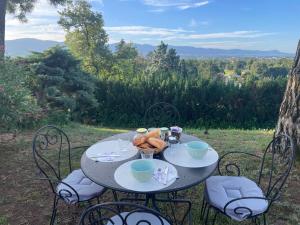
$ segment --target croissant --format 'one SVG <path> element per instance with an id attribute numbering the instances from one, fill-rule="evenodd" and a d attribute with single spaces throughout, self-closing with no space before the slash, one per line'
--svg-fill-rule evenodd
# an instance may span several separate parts
<path id="1" fill-rule="evenodd" d="M 148 138 L 147 142 L 151 145 L 155 147 L 156 148 L 160 149 L 161 150 L 165 148 L 166 147 L 166 143 L 162 140 L 157 138 L 149 137 L 151 138 Z"/>
<path id="2" fill-rule="evenodd" d="M 153 146 L 146 142 L 147 143 L 144 143 L 137 146 L 140 148 L 144 149 L 155 148 Z"/>
<path id="3" fill-rule="evenodd" d="M 154 130 L 153 130 L 148 133 L 147 133 L 146 137 L 149 138 L 159 138 L 160 136 L 160 129 L 156 129 Z"/>
<path id="4" fill-rule="evenodd" d="M 140 136 L 138 137 L 133 140 L 133 144 L 134 146 L 138 146 L 145 143 L 147 140 L 148 139 L 144 136 Z"/>

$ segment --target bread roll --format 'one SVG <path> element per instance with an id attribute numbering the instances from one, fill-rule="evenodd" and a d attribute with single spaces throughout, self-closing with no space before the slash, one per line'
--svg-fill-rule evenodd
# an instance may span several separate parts
<path id="1" fill-rule="evenodd" d="M 149 138 L 159 138 L 160 136 L 160 129 L 156 129 L 154 130 L 153 130 L 148 133 L 147 133 L 146 137 Z"/>
<path id="2" fill-rule="evenodd" d="M 165 148 L 166 147 L 166 143 L 162 140 L 158 138 L 155 138 L 151 137 L 147 139 L 147 142 L 153 146 L 161 150 Z"/>
<path id="3" fill-rule="evenodd" d="M 140 137 L 136 137 L 133 141 L 133 145 L 135 146 L 138 146 L 146 142 L 147 138 L 144 136 L 138 136 Z"/>
<path id="4" fill-rule="evenodd" d="M 153 146 L 146 142 L 147 143 L 144 143 L 137 146 L 140 148 L 144 149 L 155 148 Z"/>

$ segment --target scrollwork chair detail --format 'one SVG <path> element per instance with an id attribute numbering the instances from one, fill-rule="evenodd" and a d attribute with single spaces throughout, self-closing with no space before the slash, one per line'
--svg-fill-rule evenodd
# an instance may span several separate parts
<path id="1" fill-rule="evenodd" d="M 218 171 L 220 176 L 212 176 L 206 180 L 202 206 L 200 214 L 207 225 L 210 211 L 214 209 L 212 224 L 215 223 L 217 215 L 221 213 L 237 221 L 241 221 L 247 219 L 251 219 L 256 224 L 260 224 L 260 219 L 263 219 L 263 224 L 266 224 L 266 215 L 273 203 L 278 200 L 283 188 L 292 168 L 295 158 L 295 149 L 292 141 L 290 137 L 286 135 L 279 135 L 272 140 L 267 147 L 262 156 L 259 156 L 244 152 L 229 152 L 220 157 L 218 164 Z M 238 164 L 233 156 L 238 154 L 244 156 L 252 157 L 252 160 L 260 160 L 260 166 L 256 178 L 252 180 L 243 176 L 242 172 L 247 171 L 242 169 L 247 163 Z"/>
<path id="2" fill-rule="evenodd" d="M 147 127 L 158 127 L 165 126 L 169 127 L 173 125 L 179 125 L 181 117 L 179 112 L 177 108 L 173 105 L 169 103 L 163 102 L 159 102 L 150 106 L 146 111 L 144 115 L 144 126 Z"/>
<path id="3" fill-rule="evenodd" d="M 33 139 L 33 143 L 32 147 L 33 151 L 33 157 L 40 174 L 43 176 L 39 179 L 48 181 L 51 189 L 54 195 L 52 214 L 50 224 L 54 224 L 57 210 L 58 201 L 61 200 L 67 204 L 76 204 L 80 202 L 87 202 L 94 198 L 97 198 L 106 191 L 106 189 L 94 183 L 84 175 L 81 169 L 73 170 L 72 165 L 71 149 L 77 149 L 80 147 L 72 148 L 68 137 L 61 129 L 51 125 L 47 125 L 39 129 L 36 133 Z"/>
<path id="4" fill-rule="evenodd" d="M 132 203 L 124 202 L 115 202 L 113 203 L 108 203 L 100 204 L 93 206 L 89 208 L 82 214 L 79 225 L 100 225 L 104 224 L 109 225 L 172 225 L 172 222 L 158 212 L 147 207 L 140 205 Z"/>

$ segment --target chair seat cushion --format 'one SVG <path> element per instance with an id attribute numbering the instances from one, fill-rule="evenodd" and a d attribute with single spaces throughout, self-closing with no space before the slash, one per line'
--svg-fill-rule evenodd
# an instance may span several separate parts
<path id="1" fill-rule="evenodd" d="M 85 201 L 93 198 L 99 195 L 104 189 L 105 188 L 99 185 L 98 185 L 85 176 L 81 169 L 79 169 L 71 172 L 67 177 L 62 180 L 65 183 L 69 185 L 78 193 L 79 197 L 79 200 L 76 195 L 76 194 L 71 188 L 64 184 L 60 183 L 57 187 L 57 194 L 61 196 L 68 204 L 74 204 L 78 202 L 79 201 Z"/>
<path id="2" fill-rule="evenodd" d="M 255 182 L 245 177 L 231 176 L 210 176 L 206 181 L 206 188 L 205 192 L 207 200 L 211 205 L 217 208 L 229 216 L 233 219 L 239 221 L 246 219 L 251 215 L 250 211 L 246 208 L 249 208 L 252 212 L 252 216 L 260 214 L 267 210 L 268 206 L 268 201 L 261 199 L 248 199 L 238 200 L 228 205 L 225 213 L 224 210 L 224 206 L 230 201 L 237 198 L 246 197 L 265 197 L 262 191 Z M 240 206 L 242 208 L 235 209 Z"/>
<path id="3" fill-rule="evenodd" d="M 132 212 L 134 213 L 130 214 L 126 220 L 127 223 L 125 224 L 132 225 L 137 225 L 135 224 L 142 225 L 170 225 L 170 223 L 163 218 L 161 217 L 162 222 L 157 218 L 159 217 L 150 213 L 144 212 Z M 120 216 L 124 219 L 125 219 L 129 212 L 124 212 L 119 215 L 116 215 L 110 218 L 112 220 L 106 224 L 108 225 L 124 225 L 120 217 Z M 139 221 L 146 221 L 144 222 L 140 222 L 139 224 Z"/>

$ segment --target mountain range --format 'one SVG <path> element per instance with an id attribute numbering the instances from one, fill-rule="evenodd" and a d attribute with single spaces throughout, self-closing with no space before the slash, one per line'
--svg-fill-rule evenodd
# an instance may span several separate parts
<path id="1" fill-rule="evenodd" d="M 169 45 L 170 48 L 175 48 L 178 54 L 183 58 L 219 58 L 242 57 L 292 57 L 293 55 L 289 53 L 281 52 L 277 50 L 266 51 L 256 50 L 229 49 L 202 48 L 198 47 L 186 46 L 175 46 Z M 29 54 L 33 51 L 40 52 L 45 50 L 56 45 L 64 45 L 64 43 L 55 41 L 34 39 L 32 38 L 22 38 L 24 39 L 6 40 L 6 54 L 9 56 L 25 56 Z M 154 50 L 156 47 L 148 44 L 134 44 L 140 54 L 145 55 Z M 116 44 L 111 44 L 110 48 L 114 51 Z"/>

